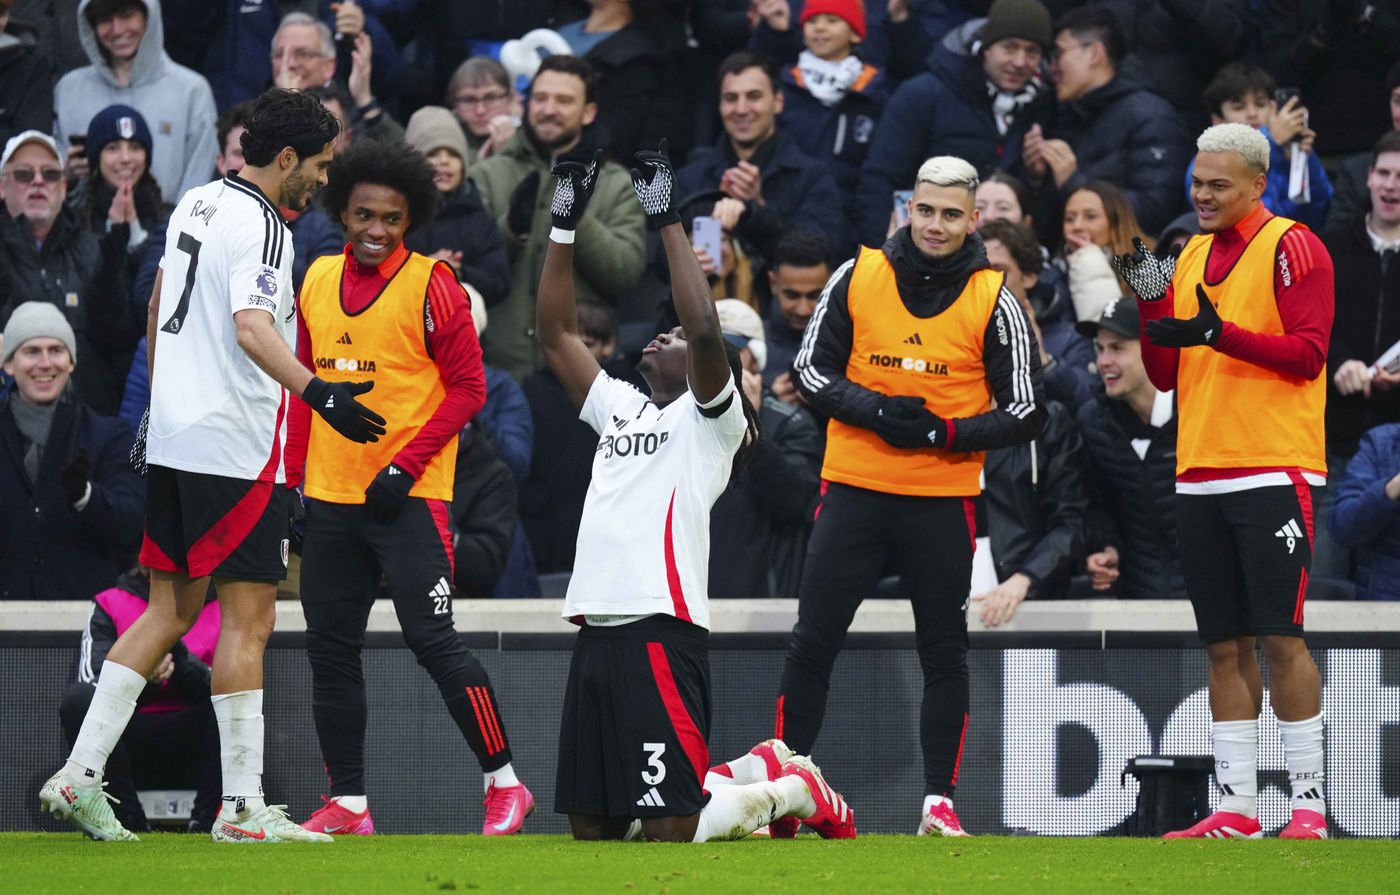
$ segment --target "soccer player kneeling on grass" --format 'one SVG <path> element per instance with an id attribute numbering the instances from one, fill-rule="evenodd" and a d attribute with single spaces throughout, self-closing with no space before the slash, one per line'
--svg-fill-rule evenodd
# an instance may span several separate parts
<path id="1" fill-rule="evenodd" d="M 555 810 L 568 815 L 574 838 L 703 841 L 740 838 L 780 817 L 796 816 L 827 838 L 855 837 L 854 813 L 824 781 L 816 765 L 773 742 L 755 748 L 769 758 L 735 762 L 743 768 L 762 763 L 748 785 L 701 787 L 709 765 L 707 738 L 710 715 L 707 584 L 710 509 L 760 435 L 757 413 L 740 391 L 739 353 L 725 342 L 708 287 L 672 203 L 673 172 L 663 143 L 660 151 L 638 153 L 633 179 L 639 200 L 663 238 L 680 326 L 658 335 L 645 349 L 638 368 L 650 387 L 651 397 L 605 374 L 577 332 L 573 279 L 573 237 L 596 182 L 599 157 L 589 165 L 570 161 L 556 166 L 552 230 L 539 287 L 537 337 L 547 360 L 586 422 L 600 434 L 563 615 L 582 626 L 573 652 L 561 727 Z"/>
<path id="2" fill-rule="evenodd" d="M 351 446 L 334 437 L 328 426 L 304 413 L 294 416 L 288 454 L 293 481 L 300 477 L 300 448 L 305 445 L 305 494 L 309 502 L 300 586 L 313 679 L 313 711 L 332 796 L 303 826 L 321 833 L 373 833 L 364 780 L 364 744 L 367 716 L 360 650 L 381 573 L 386 577 L 405 640 L 437 684 L 450 713 L 480 761 L 486 792 L 485 836 L 515 833 L 535 805 L 529 790 L 516 779 L 500 710 L 486 672 L 460 641 L 452 619 L 453 549 L 448 523 L 459 433 L 485 402 L 486 388 L 480 348 L 466 293 L 447 264 L 408 250 L 402 243 L 406 231 L 429 223 L 439 203 L 431 166 L 421 154 L 405 145 L 370 141 L 350 147 L 333 162 L 324 205 L 344 226 L 350 243 L 342 254 L 318 258 L 309 269 L 299 298 L 301 317 L 298 352 L 301 361 L 333 382 L 360 383 L 374 377 L 376 403 L 390 420 L 390 434 L 375 444 Z"/>

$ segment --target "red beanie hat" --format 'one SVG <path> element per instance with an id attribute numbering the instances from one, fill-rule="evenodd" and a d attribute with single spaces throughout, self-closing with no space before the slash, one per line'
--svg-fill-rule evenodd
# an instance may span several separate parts
<path id="1" fill-rule="evenodd" d="M 845 21 L 862 40 L 866 38 L 867 30 L 865 6 L 863 0 L 805 0 L 800 17 L 800 24 L 805 24 L 807 20 L 816 15 L 823 14 L 834 15 Z"/>

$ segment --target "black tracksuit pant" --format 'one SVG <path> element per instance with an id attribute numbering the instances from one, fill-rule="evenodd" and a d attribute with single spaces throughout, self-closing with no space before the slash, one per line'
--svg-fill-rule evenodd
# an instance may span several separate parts
<path id="1" fill-rule="evenodd" d="M 917 645 L 924 681 L 920 725 L 927 794 L 952 795 L 961 757 L 969 704 L 966 611 L 971 576 L 974 530 L 972 498 L 893 495 L 830 482 L 825 485 L 809 544 L 799 595 L 799 613 L 785 665 L 777 708 L 776 734 L 800 754 L 810 754 L 824 719 L 831 669 L 857 609 L 890 563 L 897 569 L 913 607 Z"/>
<path id="2" fill-rule="evenodd" d="M 409 497 L 396 518 L 387 524 L 370 520 L 363 506 L 309 501 L 301 574 L 301 598 L 307 625 L 307 651 L 313 674 L 313 713 L 333 796 L 366 794 L 363 773 L 367 706 L 361 657 L 367 622 L 382 572 L 387 581 L 405 641 L 438 686 L 449 711 L 486 772 L 498 770 L 511 760 L 509 745 L 491 684 L 483 667 L 461 642 L 452 619 L 453 555 L 446 502 Z"/>

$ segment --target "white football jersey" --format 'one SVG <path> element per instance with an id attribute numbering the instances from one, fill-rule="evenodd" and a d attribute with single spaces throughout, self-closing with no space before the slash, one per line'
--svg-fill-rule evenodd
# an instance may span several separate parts
<path id="1" fill-rule="evenodd" d="M 278 209 L 253 184 L 232 175 L 186 192 L 171 215 L 161 267 L 162 274 L 147 450 L 148 463 L 181 470 L 251 480 L 285 482 L 282 457 L 290 397 L 274 379 L 260 370 L 237 343 L 234 313 L 251 308 L 269 313 L 288 346 L 295 346 L 296 309 L 291 287 L 293 250 L 291 234 Z"/>
<path id="2" fill-rule="evenodd" d="M 600 373 L 590 390 L 579 417 L 600 435 L 580 526 L 575 563 L 562 614 L 571 619 L 584 615 L 631 616 L 665 613 L 709 629 L 708 582 L 711 507 L 728 485 L 735 453 L 742 444 L 747 428 L 742 403 L 732 380 L 705 409 L 729 404 L 717 417 L 706 417 L 689 391 L 662 409 L 629 384 Z"/>

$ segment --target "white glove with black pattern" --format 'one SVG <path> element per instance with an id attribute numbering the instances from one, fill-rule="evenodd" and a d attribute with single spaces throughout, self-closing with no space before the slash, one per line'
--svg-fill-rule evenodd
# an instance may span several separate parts
<path id="1" fill-rule="evenodd" d="M 1111 256 L 1110 261 L 1115 270 L 1143 301 L 1156 301 L 1164 298 L 1173 276 L 1177 259 L 1173 255 L 1163 259 L 1158 259 L 1139 237 L 1133 237 L 1135 251 L 1119 256 Z"/>

